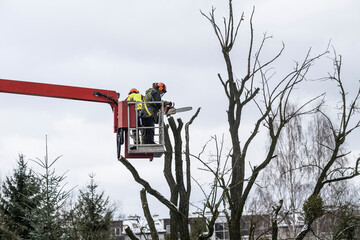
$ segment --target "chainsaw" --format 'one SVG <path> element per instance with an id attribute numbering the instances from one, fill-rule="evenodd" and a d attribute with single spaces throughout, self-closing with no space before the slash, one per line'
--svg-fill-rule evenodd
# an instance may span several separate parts
<path id="1" fill-rule="evenodd" d="M 165 107 L 165 109 L 164 110 L 166 115 L 168 116 L 173 115 L 177 113 L 184 112 L 192 110 L 192 107 L 185 107 L 179 108 L 169 107 Z"/>

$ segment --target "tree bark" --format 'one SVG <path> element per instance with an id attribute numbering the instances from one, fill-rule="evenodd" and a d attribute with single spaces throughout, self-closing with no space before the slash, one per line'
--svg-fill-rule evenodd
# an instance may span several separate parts
<path id="1" fill-rule="evenodd" d="M 143 188 L 140 192 L 140 196 L 142 204 L 142 206 L 145 218 L 146 218 L 150 231 L 152 240 L 159 240 L 159 238 L 156 227 L 155 226 L 154 221 L 150 212 L 146 195 L 146 190 L 144 189 Z"/>
<path id="2" fill-rule="evenodd" d="M 179 196 L 178 189 L 177 185 L 172 173 L 173 155 L 173 148 L 171 143 L 168 128 L 169 130 L 169 125 L 165 126 L 165 150 L 166 148 L 165 154 L 164 171 L 164 175 L 169 187 L 170 191 L 170 200 L 174 205 L 178 206 L 178 200 Z M 177 240 L 178 238 L 179 226 L 178 221 L 178 212 L 171 209 L 170 210 L 170 233 L 169 240 Z"/>
<path id="3" fill-rule="evenodd" d="M 180 239 L 185 240 L 190 240 L 190 235 L 188 226 L 189 222 L 188 218 L 189 210 L 189 202 L 187 190 L 184 183 L 184 177 L 182 153 L 182 141 L 181 132 L 183 127 L 183 123 L 181 119 L 178 119 L 178 127 L 174 120 L 171 116 L 168 120 L 171 129 L 172 129 L 174 140 L 175 169 L 175 176 L 177 189 L 179 196 L 179 206 L 178 208 L 181 215 L 177 214 Z M 190 169 L 187 170 L 190 171 Z"/>
<path id="4" fill-rule="evenodd" d="M 128 227 L 125 227 L 125 231 L 128 237 L 132 240 L 139 240 L 141 239 L 137 238 L 130 228 L 131 227 L 126 226 Z"/>
<path id="5" fill-rule="evenodd" d="M 278 215 L 281 208 L 282 208 L 283 200 L 280 200 L 278 205 L 274 206 L 273 207 L 272 215 L 271 216 L 271 220 L 272 236 L 272 240 L 277 240 L 278 236 Z"/>

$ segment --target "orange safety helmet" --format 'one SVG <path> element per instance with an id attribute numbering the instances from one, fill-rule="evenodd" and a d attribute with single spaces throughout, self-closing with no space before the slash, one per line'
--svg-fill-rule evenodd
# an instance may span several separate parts
<path id="1" fill-rule="evenodd" d="M 132 90 L 131 88 L 128 94 L 129 95 L 133 93 L 139 93 L 139 92 L 136 88 L 132 88 Z"/>
<path id="2" fill-rule="evenodd" d="M 167 92 L 166 87 L 166 85 L 164 83 L 160 82 L 161 83 L 156 83 L 155 87 L 156 85 L 156 88 L 160 91 L 158 92 L 165 93 Z"/>

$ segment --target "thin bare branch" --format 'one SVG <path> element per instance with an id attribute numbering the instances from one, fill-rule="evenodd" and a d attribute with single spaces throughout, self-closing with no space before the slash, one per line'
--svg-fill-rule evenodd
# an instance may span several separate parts
<path id="1" fill-rule="evenodd" d="M 120 156 L 119 161 L 130 171 L 133 176 L 134 180 L 144 187 L 148 193 L 152 195 L 167 207 L 171 210 L 172 210 L 180 214 L 180 213 L 175 205 L 168 200 L 160 193 L 156 190 L 152 188 L 150 184 L 148 182 L 141 178 L 137 171 L 133 166 L 127 159 L 122 156 Z"/>

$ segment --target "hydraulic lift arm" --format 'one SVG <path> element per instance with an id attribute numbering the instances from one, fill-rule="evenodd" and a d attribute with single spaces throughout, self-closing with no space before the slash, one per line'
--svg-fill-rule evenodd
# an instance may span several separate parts
<path id="1" fill-rule="evenodd" d="M 117 135 L 117 154 L 119 158 L 120 156 L 121 145 L 125 143 L 125 157 L 130 158 L 147 158 L 160 157 L 164 151 L 164 147 L 163 143 L 155 145 L 154 147 L 150 145 L 138 147 L 140 149 L 132 150 L 129 144 L 129 131 L 135 131 L 132 129 L 137 129 L 137 111 L 134 109 L 136 104 L 125 101 L 118 101 L 119 95 L 116 91 L 79 87 L 42 83 L 29 82 L 23 81 L 0 79 L 0 92 L 18 94 L 38 96 L 57 98 L 79 100 L 94 102 L 101 102 L 110 104 L 112 108 L 114 116 L 114 131 Z"/>
<path id="2" fill-rule="evenodd" d="M 79 100 L 95 102 L 101 102 L 110 104 L 114 113 L 114 132 L 117 132 L 118 126 L 118 102 L 119 94 L 115 91 L 97 89 L 78 87 L 60 85 L 40 83 L 20 81 L 12 80 L 0 79 L 0 92 L 18 94 L 38 96 L 57 98 Z"/>

